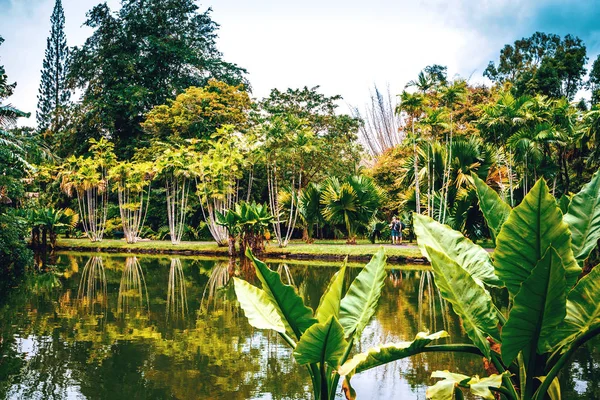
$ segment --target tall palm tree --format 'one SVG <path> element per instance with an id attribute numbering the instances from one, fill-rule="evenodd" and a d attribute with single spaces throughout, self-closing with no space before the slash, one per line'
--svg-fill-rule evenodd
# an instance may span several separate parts
<path id="1" fill-rule="evenodd" d="M 418 159 L 418 152 L 417 143 L 418 139 L 415 133 L 415 126 L 417 119 L 421 116 L 424 103 L 424 99 L 423 95 L 417 93 L 413 94 L 403 91 L 401 95 L 401 102 L 396 111 L 399 115 L 403 110 L 408 116 L 412 131 L 411 139 L 413 144 L 414 170 L 414 180 L 416 203 L 415 210 L 419 215 L 421 211 L 420 204 L 420 191 L 419 182 Z"/>
<path id="2" fill-rule="evenodd" d="M 455 80 L 452 84 L 441 87 L 441 99 L 443 104 L 448 110 L 450 118 L 449 127 L 449 140 L 446 141 L 448 150 L 446 168 L 444 172 L 445 179 L 442 185 L 442 190 L 443 194 L 441 207 L 440 208 L 442 211 L 441 222 L 444 223 L 446 219 L 446 213 L 445 211 L 448 199 L 448 181 L 449 183 L 452 154 L 453 130 L 453 118 L 455 107 L 464 100 L 467 93 L 467 85 L 465 80 Z"/>

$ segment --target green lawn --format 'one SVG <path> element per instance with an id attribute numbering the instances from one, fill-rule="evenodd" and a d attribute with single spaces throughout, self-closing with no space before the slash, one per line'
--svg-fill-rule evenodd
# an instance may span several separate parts
<path id="1" fill-rule="evenodd" d="M 213 242 L 183 242 L 178 245 L 173 245 L 168 241 L 150 241 L 128 244 L 123 240 L 109 239 L 93 243 L 86 239 L 59 239 L 56 246 L 60 249 L 91 250 L 133 252 L 139 251 L 143 253 L 155 251 L 158 253 L 175 251 L 183 253 L 190 252 L 227 256 L 227 247 L 219 247 Z M 364 257 L 373 255 L 383 244 L 372 244 L 368 241 L 361 241 L 356 245 L 346 245 L 344 241 L 325 240 L 327 241 L 317 241 L 312 244 L 307 244 L 301 241 L 293 241 L 285 248 L 280 248 L 272 242 L 267 245 L 265 257 L 271 255 L 275 257 L 290 256 L 314 256 L 318 255 L 343 257 L 347 255 L 351 257 Z M 399 259 L 412 258 L 421 258 L 421 254 L 415 244 L 407 244 L 399 246 L 384 244 L 386 256 Z"/>

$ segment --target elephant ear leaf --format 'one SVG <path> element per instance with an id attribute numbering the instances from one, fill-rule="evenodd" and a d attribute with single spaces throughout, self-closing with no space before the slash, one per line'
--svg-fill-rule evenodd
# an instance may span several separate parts
<path id="1" fill-rule="evenodd" d="M 494 241 L 499 233 L 502 226 L 510 214 L 511 208 L 505 201 L 501 199 L 497 192 L 486 184 L 483 180 L 479 178 L 475 173 L 471 174 L 479 202 L 480 208 L 488 225 L 491 234 Z"/>
<path id="2" fill-rule="evenodd" d="M 562 214 L 554 198 L 551 194 L 544 180 L 540 179 L 534 186 L 519 205 L 513 209 L 498 235 L 494 255 L 494 262 L 497 275 L 505 284 L 512 298 L 516 296 L 523 282 L 527 279 L 538 262 L 543 257 L 550 246 L 554 247 L 562 261 L 566 272 L 567 290 L 573 287 L 581 271 L 574 257 L 571 245 L 571 233 L 567 224 L 563 221 Z"/>
<path id="3" fill-rule="evenodd" d="M 462 374 L 453 373 L 446 370 L 444 371 L 434 371 L 431 376 L 433 378 L 443 378 L 427 389 L 426 394 L 427 399 L 436 400 L 455 400 L 455 390 L 460 390 L 458 385 L 462 384 L 465 385 L 470 379 L 470 377 Z"/>
<path id="4" fill-rule="evenodd" d="M 578 338 L 600 328 L 600 291 L 600 267 L 596 266 L 589 274 L 582 278 L 569 294 L 567 299 L 566 310 L 566 316 L 564 320 L 552 334 L 551 339 L 554 351 L 565 351 L 572 342 Z"/>
<path id="5" fill-rule="evenodd" d="M 312 325 L 301 337 L 293 353 L 295 359 L 301 365 L 315 363 L 326 363 L 333 368 L 337 368 L 348 344 L 344 337 L 344 332 L 342 327 L 335 316 L 331 315 L 326 322 Z"/>
<path id="6" fill-rule="evenodd" d="M 502 384 L 502 375 L 494 374 L 487 377 L 481 378 L 477 376 L 470 377 L 465 375 L 450 372 L 446 371 L 434 371 L 431 378 L 443 378 L 443 380 L 439 381 L 434 385 L 428 388 L 426 394 L 427 398 L 433 400 L 454 400 L 456 391 L 459 390 L 459 385 L 463 387 L 468 387 L 472 394 L 486 400 L 494 400 L 495 397 L 490 388 L 499 388 Z"/>
<path id="7" fill-rule="evenodd" d="M 324 322 L 331 316 L 339 317 L 340 304 L 343 290 L 344 280 L 346 268 L 347 258 L 346 259 L 343 266 L 332 278 L 324 294 L 321 298 L 320 303 L 315 313 L 315 316 L 320 323 Z"/>
<path id="8" fill-rule="evenodd" d="M 571 199 L 570 197 L 565 194 L 563 194 L 558 201 L 558 204 L 560 209 L 563 214 L 563 216 L 567 214 L 570 205 Z"/>
<path id="9" fill-rule="evenodd" d="M 298 295 L 293 287 L 283 283 L 279 274 L 270 270 L 266 264 L 255 258 L 251 252 L 247 251 L 246 255 L 254 264 L 257 275 L 262 284 L 263 289 L 270 302 L 274 305 L 282 320 L 290 332 L 294 334 L 299 340 L 302 334 L 311 326 L 317 322 L 313 316 L 312 309 L 304 305 L 302 298 Z"/>
<path id="10" fill-rule="evenodd" d="M 254 327 L 260 329 L 271 329 L 281 333 L 285 332 L 285 326 L 274 305 L 269 300 L 265 292 L 243 280 L 234 277 L 234 287 L 237 298 L 250 324 Z"/>
<path id="11" fill-rule="evenodd" d="M 600 237 L 600 169 L 594 175 L 591 181 L 582 187 L 580 192 L 573 196 L 569 206 L 568 211 L 564 218 L 570 229 L 572 234 L 572 244 L 574 255 L 578 262 L 582 265 L 596 245 Z"/>
<path id="12" fill-rule="evenodd" d="M 344 297 L 341 301 L 340 310 L 340 322 L 344 329 L 345 337 L 349 338 L 354 335 L 359 336 L 370 320 L 375 313 L 382 289 L 384 285 L 386 276 L 385 267 L 386 259 L 382 247 L 373 257 L 353 281 Z"/>
<path id="13" fill-rule="evenodd" d="M 358 354 L 346 362 L 338 369 L 338 373 L 342 376 L 346 376 L 350 377 L 355 374 L 404 358 L 412 356 L 423 352 L 425 347 L 435 340 L 450 336 L 444 331 L 440 331 L 430 335 L 426 332 L 422 332 L 418 333 L 413 342 L 402 342 L 385 344 L 370 349 L 366 352 Z"/>
<path id="14" fill-rule="evenodd" d="M 507 321 L 502 330 L 502 358 L 507 366 L 517 357 L 519 351 L 523 351 L 525 363 L 528 363 L 536 358 L 536 353 L 542 354 L 548 350 L 548 339 L 566 316 L 566 294 L 565 271 L 562 261 L 554 248 L 550 247 L 546 254 L 538 263 L 530 275 L 523 283 L 519 292 L 514 299 L 514 304 L 511 310 Z"/>
<path id="15" fill-rule="evenodd" d="M 489 293 L 482 287 L 462 268 L 455 262 L 442 253 L 428 246 L 426 252 L 430 255 L 435 281 L 444 299 L 452 304 L 454 310 L 461 318 L 463 325 L 468 336 L 484 355 L 489 359 L 491 355 L 490 345 L 487 339 L 488 335 L 498 340 L 499 336 L 498 329 L 498 316 Z"/>
<path id="16" fill-rule="evenodd" d="M 498 278 L 495 273 L 493 264 L 487 251 L 474 243 L 459 232 L 454 230 L 449 227 L 438 222 L 427 216 L 414 214 L 414 227 L 418 240 L 418 244 L 423 255 L 431 261 L 431 257 L 427 250 L 428 246 L 442 253 L 466 270 L 477 283 L 481 284 L 482 282 L 490 286 L 501 286 L 502 282 Z"/>

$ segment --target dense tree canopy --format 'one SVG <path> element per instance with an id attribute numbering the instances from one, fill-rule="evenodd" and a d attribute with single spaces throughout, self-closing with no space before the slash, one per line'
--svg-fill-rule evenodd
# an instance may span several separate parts
<path id="1" fill-rule="evenodd" d="M 115 14 L 105 4 L 99 4 L 90 11 L 85 25 L 94 29 L 94 33 L 88 38 L 83 46 L 74 49 L 72 68 L 70 74 L 72 86 L 83 90 L 82 101 L 84 115 L 81 119 L 78 134 L 84 138 L 104 136 L 113 139 L 120 156 L 131 156 L 134 148 L 143 145 L 141 124 L 146 113 L 153 107 L 164 103 L 191 86 L 203 87 L 211 77 L 235 85 L 245 82 L 243 69 L 224 60 L 216 47 L 218 25 L 211 19 L 210 8 L 202 13 L 193 0 L 151 0 L 143 2 L 132 0 L 123 2 L 121 9 Z"/>
<path id="2" fill-rule="evenodd" d="M 582 87 L 585 74 L 585 64 L 587 60 L 586 47 L 580 38 L 568 34 L 562 38 L 558 35 L 536 32 L 531 37 L 518 40 L 512 45 L 507 44 L 501 51 L 498 64 L 490 63 L 483 74 L 493 81 L 502 83 L 508 81 L 513 83 L 515 95 L 532 94 L 538 93 L 557 98 L 564 97 L 572 100 L 578 90 Z"/>

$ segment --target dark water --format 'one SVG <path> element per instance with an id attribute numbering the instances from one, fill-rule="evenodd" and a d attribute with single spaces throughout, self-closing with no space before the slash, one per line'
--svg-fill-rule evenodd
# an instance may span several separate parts
<path id="1" fill-rule="evenodd" d="M 30 279 L 0 301 L 0 398 L 19 399 L 310 399 L 310 380 L 306 371 L 294 363 L 289 350 L 277 335 L 251 328 L 236 303 L 232 288 L 227 283 L 232 273 L 252 281 L 252 269 L 231 265 L 225 260 L 141 257 L 73 255 L 61 254 L 57 263 L 64 273 Z M 390 341 L 412 340 L 418 331 L 447 329 L 453 342 L 467 342 L 466 335 L 447 304 L 441 300 L 427 268 L 405 266 L 389 270 L 379 309 L 364 333 L 357 350 Z M 431 372 L 439 369 L 470 374 L 485 374 L 479 356 L 427 354 L 393 363 L 355 376 L 352 381 L 360 399 L 424 399 Z M 564 399 L 600 399 L 599 350 L 597 341 L 580 351 L 562 378 Z M 316 308 L 321 294 L 338 266 L 312 266 L 274 263 L 286 280 L 293 284 L 311 307 Z M 348 279 L 354 278 L 360 269 L 351 268 Z"/>

